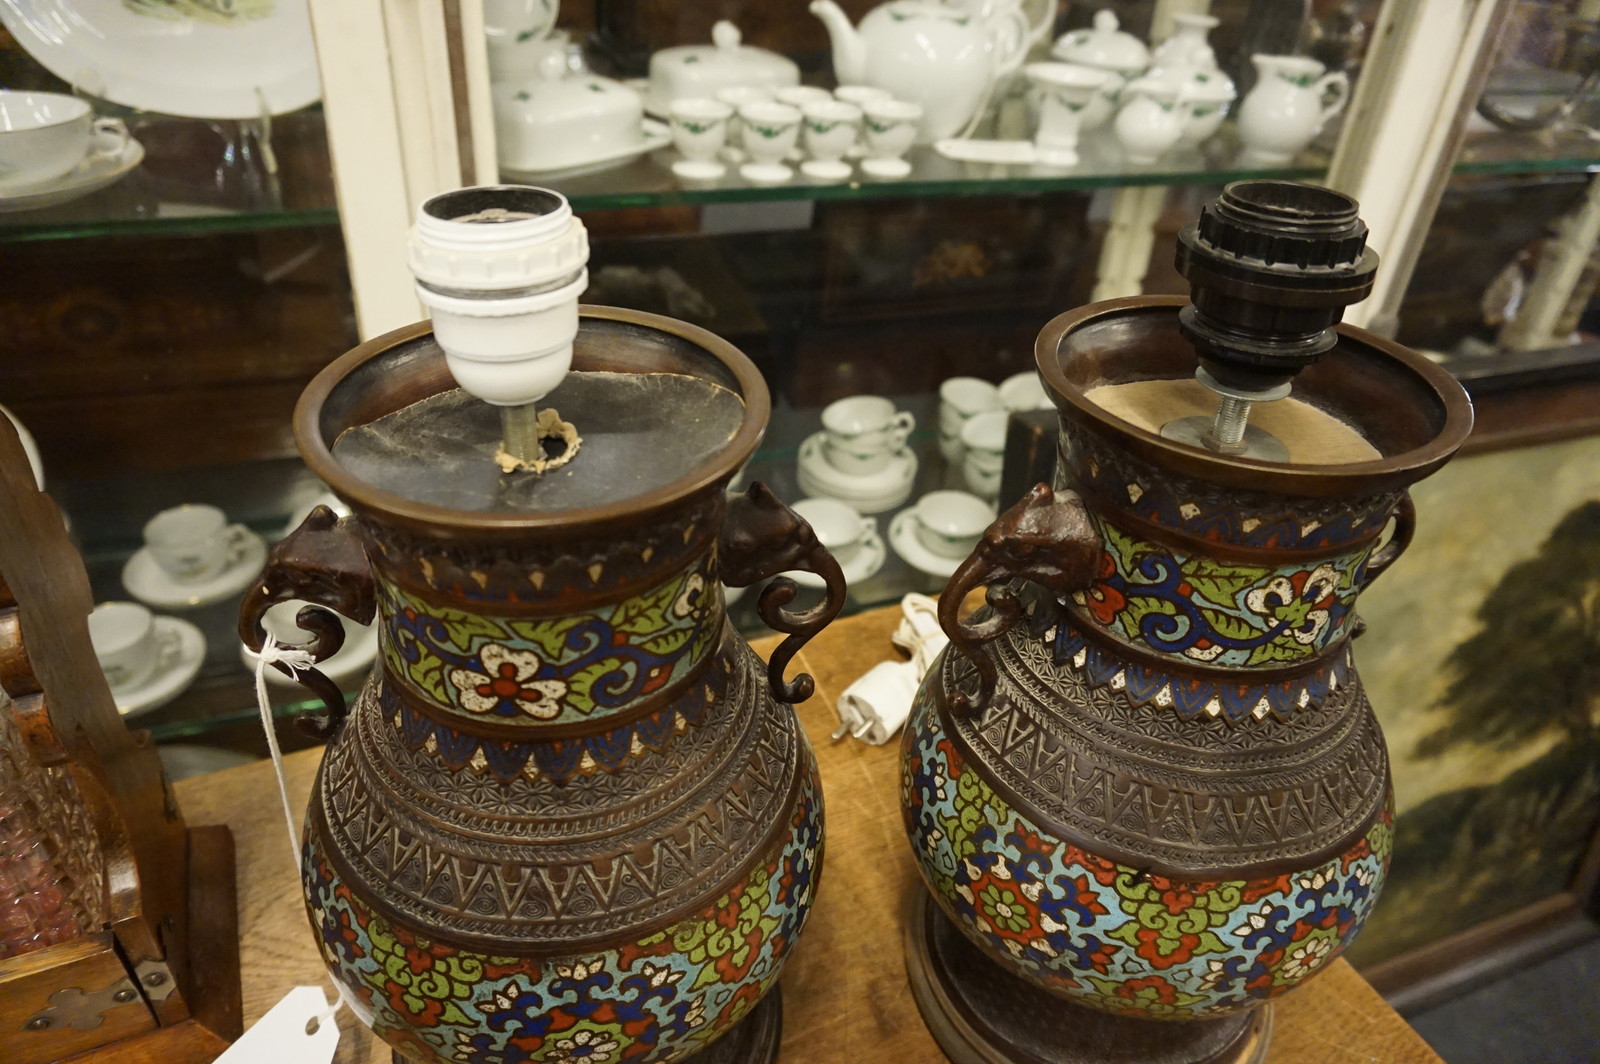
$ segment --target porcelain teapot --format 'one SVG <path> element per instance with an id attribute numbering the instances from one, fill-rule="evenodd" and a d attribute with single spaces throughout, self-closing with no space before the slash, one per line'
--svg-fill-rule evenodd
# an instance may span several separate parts
<path id="1" fill-rule="evenodd" d="M 835 73 L 840 85 L 869 85 L 887 90 L 899 99 L 921 105 L 924 112 L 917 139 L 922 143 L 965 134 L 989 101 L 999 80 L 1017 69 L 1043 27 L 1032 25 L 1018 0 L 991 0 L 962 7 L 918 0 L 891 0 L 868 13 L 855 27 L 834 0 L 813 0 L 809 9 L 824 22 L 832 42 Z"/>

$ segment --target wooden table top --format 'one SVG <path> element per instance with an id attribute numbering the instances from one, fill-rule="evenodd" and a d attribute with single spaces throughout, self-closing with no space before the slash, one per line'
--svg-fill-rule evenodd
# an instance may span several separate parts
<path id="1" fill-rule="evenodd" d="M 910 992 L 902 961 L 900 917 L 911 892 L 923 890 L 902 832 L 898 808 L 898 741 L 877 748 L 849 738 L 834 742 L 829 737 L 837 722 L 831 707 L 841 691 L 874 664 L 894 653 L 889 640 L 899 609 L 890 607 L 839 620 L 798 657 L 795 667 L 814 674 L 817 694 L 798 710 L 817 753 L 825 790 L 827 851 L 815 908 L 784 974 L 784 1035 L 779 1063 L 939 1064 L 944 1058 L 924 1026 Z M 271 765 L 263 762 L 178 782 L 175 789 L 189 824 L 226 823 L 234 832 L 237 851 L 245 1023 L 249 1026 L 294 985 L 330 985 L 314 944 L 289 851 Z M 1278 1004 L 1267 1064 L 1443 1064 L 1425 1043 L 1342 958 Z M 389 1064 L 388 1049 L 345 1010 L 340 1015 L 339 1064 Z M 309 750 L 286 757 L 291 800 L 304 810 L 321 750 Z M 755 647 L 765 654 L 776 640 L 761 640 Z"/>

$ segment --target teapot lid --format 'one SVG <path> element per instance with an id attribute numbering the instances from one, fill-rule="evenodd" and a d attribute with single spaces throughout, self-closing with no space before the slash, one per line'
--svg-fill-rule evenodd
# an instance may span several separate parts
<path id="1" fill-rule="evenodd" d="M 793 80 L 798 80 L 798 69 L 791 59 L 772 51 L 742 44 L 742 32 L 730 20 L 719 20 L 712 28 L 712 44 L 681 45 L 661 50 L 652 57 L 652 65 L 697 66 L 709 76 L 747 80 L 751 84 L 761 84 L 788 79 L 793 72 Z"/>
<path id="2" fill-rule="evenodd" d="M 1140 72 L 1150 65 L 1150 53 L 1148 47 L 1135 36 L 1120 30 L 1117 16 L 1107 8 L 1095 13 L 1093 28 L 1072 31 L 1058 39 L 1052 49 L 1053 56 L 1061 60 L 1108 69 L 1125 75 Z"/>

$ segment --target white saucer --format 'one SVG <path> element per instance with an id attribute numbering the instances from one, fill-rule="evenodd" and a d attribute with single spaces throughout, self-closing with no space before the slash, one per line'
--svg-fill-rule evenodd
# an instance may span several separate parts
<path id="1" fill-rule="evenodd" d="M 909 496 L 915 481 L 918 465 L 916 456 L 908 447 L 896 452 L 883 470 L 864 475 L 845 474 L 828 462 L 823 451 L 826 432 L 817 432 L 806 439 L 799 449 L 798 482 L 805 495 L 831 498 L 845 503 L 864 514 L 880 513 L 902 504 Z"/>
<path id="2" fill-rule="evenodd" d="M 259 575 L 266 558 L 267 546 L 259 536 L 252 533 L 244 537 L 242 555 L 229 566 L 207 580 L 191 583 L 179 583 L 159 566 L 148 547 L 141 547 L 124 566 L 122 576 L 123 585 L 133 597 L 149 606 L 168 609 L 197 607 L 216 603 L 241 592 Z"/>
<path id="3" fill-rule="evenodd" d="M 668 126 L 651 118 L 642 121 L 641 141 L 625 147 L 612 149 L 582 163 L 552 169 L 526 170 L 503 167 L 500 174 L 506 179 L 534 178 L 545 181 L 574 177 L 622 165 L 672 142 L 672 136 Z"/>
<path id="4" fill-rule="evenodd" d="M 869 158 L 861 161 L 860 166 L 864 172 L 870 175 L 881 178 L 897 179 L 909 176 L 912 169 L 910 164 L 903 159 Z"/>
<path id="5" fill-rule="evenodd" d="M 725 606 L 731 606 L 739 600 L 745 593 L 749 589 L 742 587 L 735 587 L 724 585 L 724 598 Z"/>
<path id="6" fill-rule="evenodd" d="M 675 176 L 685 180 L 698 181 L 716 180 L 725 176 L 728 168 L 722 163 L 706 160 L 678 159 L 670 165 Z"/>
<path id="7" fill-rule="evenodd" d="M 138 166 L 144 157 L 144 150 L 138 141 L 130 137 L 119 153 L 88 155 L 75 169 L 64 175 L 41 183 L 0 188 L 0 213 L 34 210 L 63 204 L 90 194 L 117 182 Z M 93 146 L 114 142 L 119 139 L 115 133 L 94 134 Z"/>
<path id="8" fill-rule="evenodd" d="M 157 616 L 153 618 L 154 635 L 160 648 L 158 652 L 160 656 L 154 674 L 138 686 L 110 691 L 122 716 L 134 716 L 163 706 L 185 691 L 198 673 L 206 655 L 206 642 L 200 630 L 188 621 L 168 616 Z"/>
<path id="9" fill-rule="evenodd" d="M 862 541 L 860 550 L 849 562 L 840 564 L 847 588 L 870 579 L 881 569 L 887 557 L 887 552 L 882 538 L 876 532 Z M 827 585 L 822 577 L 807 571 L 795 570 L 780 574 L 794 580 L 799 586 L 822 590 Z"/>
<path id="10" fill-rule="evenodd" d="M 888 538 L 896 554 L 919 571 L 936 577 L 949 578 L 968 556 L 948 557 L 929 550 L 916 536 L 918 520 L 914 509 L 908 509 L 897 514 L 891 523 Z"/>
<path id="11" fill-rule="evenodd" d="M 344 626 L 346 639 L 340 649 L 326 660 L 315 665 L 316 669 L 342 688 L 364 680 L 378 654 L 378 638 L 376 625 L 360 625 L 342 616 L 338 618 Z M 277 687 L 302 689 L 299 683 L 275 668 L 268 667 L 264 674 L 269 684 Z M 241 642 L 239 649 L 241 661 L 250 673 L 254 674 L 258 656 Z"/>
<path id="12" fill-rule="evenodd" d="M 832 181 L 840 181 L 848 179 L 853 174 L 853 167 L 848 163 L 837 160 L 809 160 L 801 164 L 801 169 L 804 174 L 817 180 Z"/>
<path id="13" fill-rule="evenodd" d="M 794 175 L 792 168 L 782 163 L 752 163 L 741 165 L 739 173 L 746 181 L 758 184 L 780 184 L 791 180 Z"/>

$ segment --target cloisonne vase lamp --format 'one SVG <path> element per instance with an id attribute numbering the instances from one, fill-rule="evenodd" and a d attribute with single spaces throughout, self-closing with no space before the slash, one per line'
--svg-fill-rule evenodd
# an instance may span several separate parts
<path id="1" fill-rule="evenodd" d="M 1041 484 L 996 521 L 944 591 L 939 613 L 952 643 L 924 680 L 903 740 L 903 822 L 928 891 L 906 941 L 908 973 L 925 1022 L 956 1064 L 1236 1064 L 1264 1057 L 1272 999 L 1325 968 L 1357 934 L 1381 891 L 1391 850 L 1392 794 L 1385 745 L 1352 659 L 1357 595 L 1404 551 L 1414 523 L 1407 487 L 1441 467 L 1470 431 L 1471 403 L 1454 379 L 1411 350 L 1339 322 L 1345 307 L 1368 294 L 1377 264 L 1353 200 L 1323 188 L 1266 181 L 1233 183 L 1180 236 L 1177 264 L 1192 286 L 1192 301 L 1143 296 L 1086 306 L 1052 320 L 1037 340 L 1037 368 L 1060 413 L 1060 453 L 1054 488 Z M 961 619 L 962 599 L 987 584 L 986 606 Z"/>
<path id="2" fill-rule="evenodd" d="M 340 692 L 314 669 L 300 677 L 327 705 L 311 725 L 330 739 L 307 812 L 302 869 L 309 916 L 330 971 L 359 1015 L 405 1059 L 427 1062 L 770 1062 L 779 1042 L 778 976 L 805 922 L 822 861 L 822 798 L 811 751 L 788 704 L 811 695 L 809 676 L 784 680 L 785 665 L 843 606 L 843 576 L 806 524 L 760 484 L 737 496 L 724 490 L 762 438 L 769 412 L 768 390 L 753 364 L 724 340 L 674 319 L 576 304 L 586 282 L 587 238 L 562 196 L 538 188 L 488 187 L 450 192 L 424 203 L 412 235 L 411 264 L 433 319 L 371 340 L 334 362 L 308 386 L 294 417 L 303 458 L 353 511 L 342 521 L 322 507 L 275 550 L 241 614 L 240 635 L 260 649 L 262 613 L 276 601 L 308 600 L 298 617 L 320 660 L 338 649 L 343 631 L 322 606 L 381 630 L 381 661 L 347 713 Z M 757 600 L 762 617 L 788 636 L 765 666 L 727 623 L 722 593 L 799 568 L 821 576 L 829 589 L 819 606 L 793 611 L 794 582 L 774 579 Z"/>

